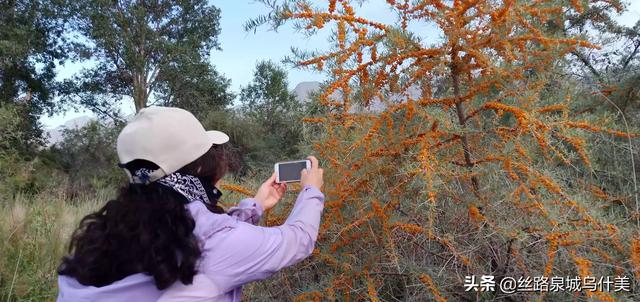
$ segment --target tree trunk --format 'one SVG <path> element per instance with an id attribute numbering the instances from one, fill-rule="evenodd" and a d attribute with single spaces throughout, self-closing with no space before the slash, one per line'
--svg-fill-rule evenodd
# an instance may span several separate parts
<path id="1" fill-rule="evenodd" d="M 465 164 L 471 173 L 474 165 L 472 159 L 472 154 L 469 145 L 468 138 L 464 131 L 466 128 L 466 118 L 464 106 L 460 97 L 460 81 L 459 77 L 457 50 L 453 49 L 451 56 L 452 61 L 451 66 L 451 71 L 453 90 L 455 101 L 455 107 L 459 123 L 463 131 L 461 135 L 461 142 L 463 150 Z M 477 177 L 473 176 L 471 178 L 474 194 L 479 197 L 479 185 Z"/>
<path id="2" fill-rule="evenodd" d="M 135 73 L 133 79 L 133 97 L 136 113 L 140 111 L 141 109 L 146 107 L 147 102 L 148 98 L 147 92 L 146 77 L 143 73 Z"/>

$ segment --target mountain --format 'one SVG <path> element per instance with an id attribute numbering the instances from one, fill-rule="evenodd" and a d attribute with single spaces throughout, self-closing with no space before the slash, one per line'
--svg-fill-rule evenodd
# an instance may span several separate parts
<path id="1" fill-rule="evenodd" d="M 292 93 L 296 96 L 298 100 L 302 103 L 308 102 L 310 99 L 310 94 L 316 92 L 320 89 L 321 84 L 319 82 L 313 81 L 304 81 L 306 82 L 301 82 L 293 89 Z"/>
<path id="2" fill-rule="evenodd" d="M 50 146 L 61 141 L 63 137 L 63 131 L 66 129 L 76 129 L 81 128 L 85 126 L 96 118 L 84 115 L 68 120 L 64 124 L 59 126 L 52 129 L 44 129 L 47 141 L 46 145 Z"/>

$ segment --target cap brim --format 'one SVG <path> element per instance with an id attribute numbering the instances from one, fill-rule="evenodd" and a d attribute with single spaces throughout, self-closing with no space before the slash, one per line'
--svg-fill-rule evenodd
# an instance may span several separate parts
<path id="1" fill-rule="evenodd" d="M 229 141 L 229 136 L 223 132 L 214 130 L 211 130 L 206 132 L 212 144 L 220 145 L 225 143 Z"/>

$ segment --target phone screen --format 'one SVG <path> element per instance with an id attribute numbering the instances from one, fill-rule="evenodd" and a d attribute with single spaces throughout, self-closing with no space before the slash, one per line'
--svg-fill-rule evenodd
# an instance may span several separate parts
<path id="1" fill-rule="evenodd" d="M 301 171 L 306 168 L 306 162 L 304 159 L 303 161 L 288 163 L 280 163 L 278 166 L 278 172 L 280 182 L 299 181 L 301 178 Z"/>

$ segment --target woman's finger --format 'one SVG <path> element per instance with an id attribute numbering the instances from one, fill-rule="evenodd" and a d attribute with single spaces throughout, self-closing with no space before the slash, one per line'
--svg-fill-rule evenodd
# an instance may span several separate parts
<path id="1" fill-rule="evenodd" d="M 311 169 L 315 169 L 318 168 L 318 161 L 316 157 L 312 155 L 311 155 L 307 157 L 311 162 Z"/>
<path id="2" fill-rule="evenodd" d="M 273 174 L 264 182 L 271 184 L 275 184 L 276 182 L 276 172 L 271 173 Z"/>

